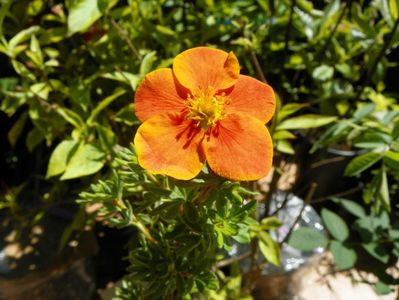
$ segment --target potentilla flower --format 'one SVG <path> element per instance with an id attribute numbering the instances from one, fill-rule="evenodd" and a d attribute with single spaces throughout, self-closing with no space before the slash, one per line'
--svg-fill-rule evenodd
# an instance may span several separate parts
<path id="1" fill-rule="evenodd" d="M 197 47 L 185 51 L 175 57 L 172 68 L 162 68 L 148 74 L 138 88 L 135 97 L 135 111 L 138 118 L 143 122 L 138 129 L 134 141 L 137 152 L 139 164 L 153 174 L 162 174 L 183 180 L 193 179 L 200 172 L 205 161 L 216 175 L 233 180 L 255 180 L 267 175 L 272 165 L 273 149 L 271 137 L 264 124 L 270 120 L 275 110 L 275 98 L 271 87 L 253 78 L 239 74 L 240 70 L 238 60 L 234 54 L 207 47 Z"/>

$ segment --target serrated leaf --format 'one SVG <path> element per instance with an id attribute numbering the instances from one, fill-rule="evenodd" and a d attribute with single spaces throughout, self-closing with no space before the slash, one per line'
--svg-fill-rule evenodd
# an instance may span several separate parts
<path id="1" fill-rule="evenodd" d="M 277 266 L 280 266 L 281 262 L 280 261 L 280 247 L 277 242 L 272 239 L 268 233 L 264 232 L 259 232 L 258 235 L 258 245 L 260 250 L 267 261 Z"/>
<path id="2" fill-rule="evenodd" d="M 337 120 L 337 117 L 331 116 L 327 116 L 311 114 L 307 114 L 301 116 L 295 117 L 288 119 L 285 120 L 278 125 L 276 129 L 279 130 L 305 129 L 321 127 L 331 123 Z"/>
<path id="3" fill-rule="evenodd" d="M 314 229 L 305 227 L 302 227 L 292 232 L 288 240 L 288 244 L 292 247 L 304 251 L 311 251 L 316 248 L 321 247 L 326 247 L 327 241 L 323 234 L 318 231 Z"/>
<path id="4" fill-rule="evenodd" d="M 101 150 L 94 146 L 89 144 L 81 144 L 71 158 L 67 165 L 65 172 L 61 178 L 63 180 L 73 179 L 85 176 L 91 175 L 97 172 L 104 166 L 104 162 L 105 154 Z"/>
<path id="5" fill-rule="evenodd" d="M 373 165 L 380 160 L 383 156 L 383 154 L 374 152 L 370 152 L 361 155 L 351 160 L 349 164 L 347 166 L 344 172 L 344 176 L 354 176 L 359 174 Z"/>
<path id="6" fill-rule="evenodd" d="M 352 249 L 345 246 L 345 245 L 340 242 L 336 241 L 332 241 L 330 245 L 330 250 L 333 255 L 336 266 L 341 270 L 349 269 L 353 267 L 357 259 L 357 255 L 356 252 Z"/>
<path id="7" fill-rule="evenodd" d="M 56 146 L 51 155 L 47 169 L 46 178 L 48 178 L 62 174 L 65 171 L 67 163 L 69 159 L 71 154 L 76 146 L 77 146 L 77 142 L 72 140 L 64 140 Z"/>
<path id="8" fill-rule="evenodd" d="M 346 224 L 342 218 L 335 213 L 325 208 L 323 208 L 321 212 L 322 219 L 326 227 L 331 235 L 336 239 L 340 241 L 344 241 L 348 238 L 349 234 L 349 230 Z"/>

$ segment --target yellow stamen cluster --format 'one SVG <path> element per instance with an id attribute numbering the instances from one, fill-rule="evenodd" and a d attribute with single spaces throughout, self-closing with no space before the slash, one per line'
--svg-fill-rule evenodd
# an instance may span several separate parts
<path id="1" fill-rule="evenodd" d="M 207 129 L 215 125 L 219 120 L 223 119 L 224 115 L 225 115 L 223 109 L 226 102 L 224 93 L 217 95 L 213 89 L 209 87 L 207 90 L 200 89 L 195 93 L 189 95 L 187 99 L 188 107 L 188 118 L 192 120 L 196 121 L 197 125 L 203 127 L 201 128 Z"/>

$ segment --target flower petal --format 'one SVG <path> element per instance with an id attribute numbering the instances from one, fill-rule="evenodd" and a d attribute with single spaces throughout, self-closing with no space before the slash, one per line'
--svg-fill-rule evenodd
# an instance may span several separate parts
<path id="1" fill-rule="evenodd" d="M 204 135 L 203 130 L 197 127 L 190 121 L 176 114 L 161 114 L 147 120 L 139 127 L 134 140 L 137 152 L 139 164 L 145 169 L 152 173 L 168 175 L 177 179 L 186 180 L 193 178 L 200 172 L 204 161 L 199 146 Z"/>
<path id="2" fill-rule="evenodd" d="M 204 47 L 197 47 L 185 51 L 176 56 L 173 62 L 173 71 L 179 83 L 194 92 L 200 89 L 206 89 L 210 87 L 214 88 L 215 90 L 226 89 L 235 84 L 239 75 L 239 64 L 237 59 L 233 52 L 228 53 L 221 50 Z"/>
<path id="3" fill-rule="evenodd" d="M 220 176 L 235 180 L 257 180 L 267 175 L 272 165 L 273 150 L 272 141 L 269 132 L 262 122 L 255 118 L 244 114 L 233 114 L 220 121 L 202 143 L 208 164 L 213 171 Z"/>
<path id="4" fill-rule="evenodd" d="M 173 74 L 172 69 L 168 68 L 162 68 L 147 74 L 135 93 L 135 112 L 138 118 L 142 121 L 144 121 L 154 116 L 164 113 L 172 112 L 175 113 L 183 111 L 185 108 L 185 104 L 187 97 L 188 90 L 183 87 L 178 83 Z"/>
<path id="5" fill-rule="evenodd" d="M 250 77 L 244 75 L 240 75 L 238 80 L 232 89 L 232 91 L 225 97 L 228 97 L 229 101 L 227 105 L 225 105 L 224 109 L 227 114 L 236 113 L 245 113 L 257 118 L 264 123 L 268 122 L 273 116 L 275 109 L 275 98 L 273 90 L 269 85 Z"/>

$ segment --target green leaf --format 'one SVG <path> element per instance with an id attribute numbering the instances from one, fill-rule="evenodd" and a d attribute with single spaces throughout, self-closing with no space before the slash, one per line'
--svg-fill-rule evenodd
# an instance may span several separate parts
<path id="1" fill-rule="evenodd" d="M 399 137 L 399 119 L 395 124 L 392 130 L 392 131 L 391 135 L 393 140 L 397 140 Z"/>
<path id="2" fill-rule="evenodd" d="M 314 229 L 305 227 L 301 227 L 291 233 L 288 242 L 290 246 L 299 250 L 306 251 L 310 251 L 318 247 L 326 247 L 327 241 L 323 234 L 318 231 Z"/>
<path id="3" fill-rule="evenodd" d="M 372 242 L 367 244 L 362 244 L 363 248 L 372 256 L 378 260 L 385 264 L 387 264 L 389 259 L 389 255 L 386 249 L 378 243 L 376 242 Z"/>
<path id="4" fill-rule="evenodd" d="M 26 122 L 28 118 L 28 113 L 26 112 L 24 112 L 14 124 L 10 130 L 9 131 L 7 136 L 10 143 L 12 147 L 16 147 L 15 146 L 25 126 Z"/>
<path id="5" fill-rule="evenodd" d="M 391 14 L 393 20 L 394 20 L 398 19 L 399 15 L 399 0 L 389 0 L 389 10 Z"/>
<path id="6" fill-rule="evenodd" d="M 261 228 L 264 230 L 275 230 L 281 227 L 282 223 L 277 217 L 271 216 L 273 217 L 268 217 L 261 220 L 260 225 L 261 223 Z"/>
<path id="7" fill-rule="evenodd" d="M 145 55 L 140 66 L 140 75 L 143 76 L 145 75 L 152 70 L 153 65 L 157 58 L 156 53 L 156 51 L 151 51 Z"/>
<path id="8" fill-rule="evenodd" d="M 383 156 L 383 154 L 374 152 L 370 152 L 361 155 L 351 160 L 349 164 L 347 166 L 344 172 L 344 176 L 354 176 L 359 174 L 373 165 L 380 160 Z"/>
<path id="9" fill-rule="evenodd" d="M 49 163 L 47 169 L 46 178 L 50 178 L 50 177 L 62 174 L 65 171 L 67 163 L 74 149 L 77 145 L 77 142 L 72 140 L 65 140 L 60 143 L 57 146 L 53 151 L 50 157 Z"/>
<path id="10" fill-rule="evenodd" d="M 280 261 L 280 248 L 278 243 L 272 239 L 268 233 L 264 232 L 259 232 L 258 235 L 258 242 L 259 248 L 266 260 L 271 263 L 277 266 L 280 266 L 281 262 Z"/>
<path id="11" fill-rule="evenodd" d="M 289 131 L 283 130 L 278 130 L 280 131 L 275 131 L 273 135 L 273 140 L 279 140 L 290 139 L 294 139 L 297 137 L 294 134 Z"/>
<path id="12" fill-rule="evenodd" d="M 339 203 L 342 207 L 355 216 L 359 217 L 360 218 L 366 217 L 366 213 L 364 208 L 359 204 L 353 201 L 345 199 L 333 197 L 334 198 L 331 198 L 333 201 Z"/>
<path id="13" fill-rule="evenodd" d="M 97 172 L 104 166 L 104 162 L 105 154 L 99 149 L 93 145 L 87 144 L 81 144 L 71 158 L 67 165 L 65 172 L 61 178 L 61 180 L 73 179 L 93 174 Z"/>
<path id="14" fill-rule="evenodd" d="M 390 286 L 381 281 L 378 281 L 375 286 L 375 290 L 378 295 L 383 295 L 391 293 L 393 291 Z"/>
<path id="15" fill-rule="evenodd" d="M 200 274 L 199 274 L 196 280 L 197 281 L 196 283 L 200 288 L 200 290 L 205 287 L 212 290 L 216 290 L 219 289 L 219 281 L 217 277 L 213 272 L 208 271 L 204 271 Z"/>
<path id="16" fill-rule="evenodd" d="M 140 76 L 128 72 L 122 71 L 116 71 L 114 72 L 106 73 L 101 75 L 101 77 L 125 83 L 130 85 L 133 91 L 134 90 L 135 90 L 140 80 Z"/>
<path id="17" fill-rule="evenodd" d="M 332 253 L 337 267 L 341 270 L 349 269 L 353 267 L 357 259 L 357 256 L 355 251 L 354 250 L 347 247 L 345 245 L 340 242 L 336 241 L 331 241 L 330 248 L 331 253 Z"/>
<path id="18" fill-rule="evenodd" d="M 242 224 L 238 224 L 239 229 L 237 235 L 232 236 L 233 239 L 238 242 L 242 244 L 247 244 L 251 242 L 251 238 L 249 233 L 248 230 L 249 227 L 246 225 Z"/>
<path id="19" fill-rule="evenodd" d="M 99 0 L 74 0 L 69 8 L 68 21 L 68 35 L 72 35 L 77 32 L 82 32 L 89 28 L 95 21 L 101 17 L 101 12 L 99 6 Z"/>
<path id="20" fill-rule="evenodd" d="M 321 81 L 325 81 L 332 78 L 334 73 L 334 68 L 330 66 L 325 65 L 321 65 L 314 69 L 312 76 L 315 80 Z"/>
<path id="21" fill-rule="evenodd" d="M 38 41 L 34 34 L 31 38 L 30 48 L 31 58 L 36 65 L 41 67 L 43 64 L 43 55 Z"/>
<path id="22" fill-rule="evenodd" d="M 399 153 L 397 152 L 390 151 L 386 151 L 384 154 L 384 164 L 385 162 L 388 166 L 393 168 L 399 171 Z"/>
<path id="23" fill-rule="evenodd" d="M 307 106 L 308 106 L 308 104 L 290 103 L 285 105 L 278 111 L 277 115 L 277 119 L 279 123 L 280 122 L 284 119 L 293 114 L 299 110 Z"/>
<path id="24" fill-rule="evenodd" d="M 134 104 L 132 103 L 129 104 L 119 110 L 119 111 L 111 118 L 117 122 L 121 122 L 129 126 L 135 125 L 136 124 L 140 124 L 140 122 L 136 116 L 134 112 Z"/>
<path id="25" fill-rule="evenodd" d="M 384 148 L 389 144 L 392 142 L 392 138 L 387 134 L 380 132 L 374 131 L 376 132 L 368 132 L 364 133 L 361 137 L 355 139 L 354 142 L 354 147 L 374 149 L 379 148 Z"/>
<path id="26" fill-rule="evenodd" d="M 313 3 L 311 1 L 305 0 L 296 0 L 296 4 L 298 7 L 300 9 L 307 13 L 312 13 L 313 9 Z"/>
<path id="27" fill-rule="evenodd" d="M 384 165 L 380 171 L 379 182 L 380 184 L 377 196 L 377 199 L 381 201 L 381 203 L 385 209 L 389 212 L 391 211 L 390 200 L 389 190 L 387 176 L 385 169 Z"/>
<path id="28" fill-rule="evenodd" d="M 32 152 L 35 148 L 38 145 L 42 142 L 44 138 L 43 133 L 36 127 L 29 131 L 29 132 L 26 138 L 26 140 L 25 142 L 29 152 Z"/>
<path id="29" fill-rule="evenodd" d="M 376 103 L 371 103 L 369 104 L 363 105 L 358 108 L 354 113 L 353 116 L 355 120 L 361 120 L 375 110 Z"/>
<path id="30" fill-rule="evenodd" d="M 48 100 L 48 96 L 52 89 L 49 85 L 43 82 L 40 82 L 33 84 L 30 86 L 30 90 L 35 96 L 39 97 L 43 100 Z"/>
<path id="31" fill-rule="evenodd" d="M 56 112 L 62 116 L 68 123 L 72 124 L 75 128 L 80 129 L 82 129 L 85 125 L 85 124 L 81 117 L 75 112 L 74 111 L 64 107 L 59 107 L 61 108 L 57 108 Z"/>
<path id="32" fill-rule="evenodd" d="M 15 71 L 23 78 L 29 79 L 31 81 L 36 81 L 36 77 L 35 76 L 25 65 L 14 59 L 10 61 Z"/>
<path id="33" fill-rule="evenodd" d="M 340 241 L 344 241 L 348 238 L 349 234 L 349 230 L 346 224 L 342 218 L 335 213 L 325 208 L 323 208 L 321 212 L 321 214 L 323 221 L 329 232 L 334 238 Z"/>
<path id="34" fill-rule="evenodd" d="M 295 155 L 295 151 L 292 145 L 289 141 L 285 140 L 280 140 L 275 143 L 276 149 L 279 152 L 293 155 L 294 153 Z"/>
<path id="35" fill-rule="evenodd" d="M 306 114 L 304 115 L 287 119 L 282 122 L 278 125 L 276 129 L 279 130 L 283 130 L 283 129 L 287 130 L 296 129 L 304 129 L 315 128 L 319 127 L 324 126 L 337 120 L 337 117 L 331 116 L 327 116 L 311 114 Z"/>
<path id="36" fill-rule="evenodd" d="M 176 35 L 176 34 L 173 30 L 168 27 L 164 26 L 158 24 L 158 25 L 155 26 L 156 31 L 162 34 L 163 35 L 171 37 L 175 37 Z"/>
<path id="37" fill-rule="evenodd" d="M 102 100 L 92 111 L 90 116 L 87 121 L 88 126 L 89 125 L 93 125 L 93 123 L 98 114 L 120 96 L 126 93 L 126 90 L 119 88 L 117 88 L 112 95 L 109 96 Z"/>
<path id="38" fill-rule="evenodd" d="M 37 33 L 40 29 L 40 27 L 35 25 L 21 31 L 14 35 L 12 39 L 9 41 L 8 46 L 9 55 L 12 57 L 14 57 L 16 53 L 15 54 L 15 50 L 16 46 L 25 41 L 29 39 L 33 34 Z"/>

